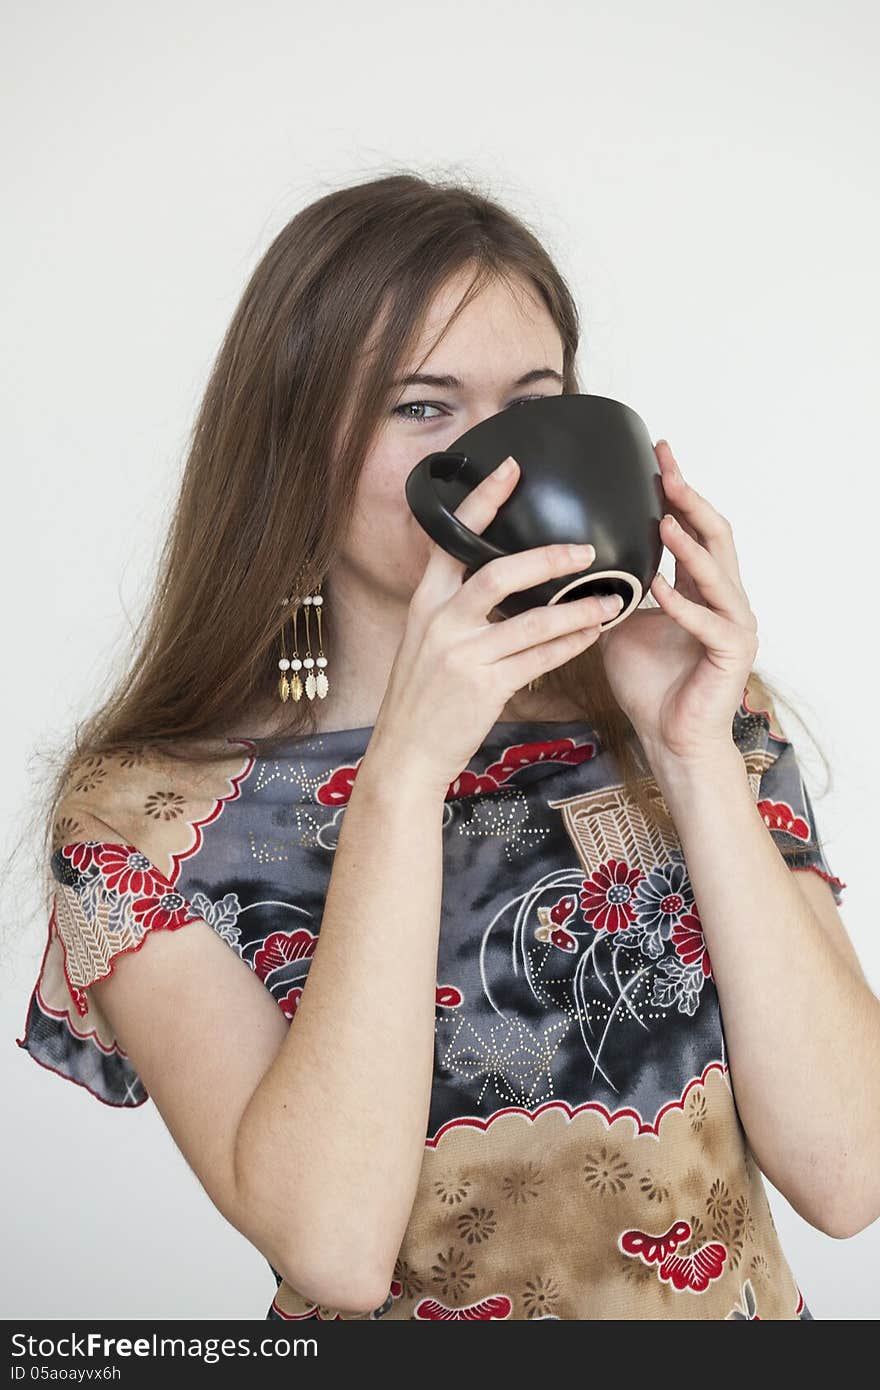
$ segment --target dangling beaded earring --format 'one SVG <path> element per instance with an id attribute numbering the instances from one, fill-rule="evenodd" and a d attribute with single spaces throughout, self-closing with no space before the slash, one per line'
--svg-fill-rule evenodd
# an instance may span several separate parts
<path id="1" fill-rule="evenodd" d="M 278 664 L 281 675 L 278 684 L 279 698 L 284 701 L 291 697 L 298 702 L 304 691 L 309 699 L 324 698 L 330 689 L 326 672 L 327 660 L 324 654 L 322 638 L 322 617 L 323 597 L 319 580 L 314 593 L 299 598 L 295 594 L 283 598 L 280 605 L 283 609 L 293 604 L 293 654 L 291 658 L 287 657 L 285 642 L 285 630 L 288 618 L 284 620 L 280 634 L 281 654 Z M 301 660 L 299 656 L 297 631 L 299 607 L 305 606 L 306 635 L 307 655 Z M 315 611 L 318 633 L 318 657 L 312 657 L 309 612 L 312 607 Z M 299 673 L 303 668 L 308 672 L 304 685 Z M 287 673 L 292 670 L 293 674 L 289 680 Z M 317 677 L 313 670 L 319 667 Z"/>
<path id="2" fill-rule="evenodd" d="M 304 598 L 306 622 L 306 634 L 307 654 L 303 661 L 303 665 L 308 671 L 305 685 L 306 693 L 309 699 L 314 699 L 316 693 L 322 699 L 328 694 L 329 682 L 326 673 L 327 660 L 323 650 L 322 637 L 322 618 L 323 596 L 321 592 L 321 581 L 318 581 L 314 593 Z M 309 614 L 311 609 L 314 610 L 317 626 L 318 656 L 313 658 L 312 653 Z M 315 666 L 319 669 L 316 677 L 314 670 Z"/>
<path id="3" fill-rule="evenodd" d="M 294 627 L 294 658 L 293 662 L 287 657 L 285 642 L 285 630 L 288 619 L 286 615 L 282 626 L 280 635 L 281 655 L 278 661 L 278 666 L 281 673 L 278 684 L 278 693 L 281 700 L 285 703 L 291 696 L 298 701 L 302 693 L 302 683 L 298 672 L 302 664 L 296 655 L 296 608 L 293 615 Z M 280 605 L 282 609 L 287 607 L 293 600 L 290 595 L 281 600 Z M 293 665 L 293 676 L 289 681 L 287 673 Z"/>

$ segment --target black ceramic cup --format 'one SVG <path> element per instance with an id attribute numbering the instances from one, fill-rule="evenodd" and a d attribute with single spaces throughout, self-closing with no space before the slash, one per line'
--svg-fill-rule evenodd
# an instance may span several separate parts
<path id="1" fill-rule="evenodd" d="M 594 394 L 572 393 L 519 403 L 485 419 L 458 437 L 446 450 L 427 455 L 409 473 L 405 486 L 408 505 L 424 529 L 442 548 L 467 566 L 466 579 L 491 559 L 556 542 L 592 543 L 596 551 L 594 562 L 584 569 L 510 594 L 496 606 L 508 617 L 533 607 L 618 592 L 625 602 L 619 614 L 601 623 L 604 629 L 622 622 L 640 604 L 658 570 L 663 549 L 658 526 L 666 509 L 662 477 L 647 426 L 635 411 L 617 400 Z M 512 492 L 483 533 L 474 533 L 452 514 L 463 498 L 510 454 L 517 460 L 521 473 Z"/>

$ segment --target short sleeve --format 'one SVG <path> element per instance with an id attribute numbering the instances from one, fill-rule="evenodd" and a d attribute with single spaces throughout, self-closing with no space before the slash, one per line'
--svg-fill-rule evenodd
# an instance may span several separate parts
<path id="1" fill-rule="evenodd" d="M 87 1089 L 96 1098 L 116 1107 L 140 1106 L 149 1098 L 145 1088 L 89 990 L 92 984 L 112 973 L 114 962 L 121 954 L 139 950 L 152 931 L 177 929 L 200 918 L 170 880 L 133 845 L 91 839 L 65 844 L 52 853 L 51 869 L 54 886 L 45 951 L 28 1006 L 24 1034 L 15 1041 L 40 1064 Z"/>
<path id="2" fill-rule="evenodd" d="M 829 862 L 817 819 L 793 743 L 787 738 L 778 718 L 772 696 L 754 672 L 745 688 L 743 700 L 734 728 L 734 737 L 745 759 L 759 811 L 788 866 L 793 869 L 812 869 L 828 883 L 838 907 L 847 884 L 835 874 Z"/>

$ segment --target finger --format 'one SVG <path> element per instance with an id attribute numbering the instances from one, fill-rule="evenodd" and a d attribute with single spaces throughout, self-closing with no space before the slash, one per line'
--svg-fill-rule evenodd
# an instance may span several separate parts
<path id="1" fill-rule="evenodd" d="M 532 649 L 561 635 L 602 626 L 618 613 L 622 607 L 619 595 L 590 595 L 579 599 L 531 609 L 491 625 L 488 631 L 482 630 L 472 641 L 479 642 L 480 661 L 493 662 L 525 650 Z"/>
<path id="2" fill-rule="evenodd" d="M 747 624 L 753 618 L 748 600 L 740 584 L 732 579 L 713 555 L 681 526 L 673 516 L 667 515 L 661 520 L 661 539 L 675 557 L 677 580 L 679 564 L 683 567 L 699 595 L 720 614 L 727 619 L 741 625 Z"/>
<path id="3" fill-rule="evenodd" d="M 684 480 L 667 440 L 659 440 L 656 449 L 669 510 L 693 539 L 702 541 L 710 552 L 733 578 L 741 581 L 737 552 L 730 523 L 700 494 Z"/>
<path id="4" fill-rule="evenodd" d="M 519 467 L 515 459 L 511 455 L 470 491 L 452 514 L 472 531 L 479 534 L 491 523 L 503 502 L 507 500 L 519 478 Z M 421 584 L 431 591 L 432 596 L 445 598 L 460 588 L 462 576 L 467 566 L 446 551 L 431 537 L 429 559 Z"/>
<path id="5" fill-rule="evenodd" d="M 588 629 L 560 635 L 529 649 L 502 659 L 500 670 L 511 692 L 523 689 L 529 681 L 570 661 L 597 641 L 601 629 L 597 626 Z"/>
<path id="6" fill-rule="evenodd" d="M 486 622 L 489 613 L 511 592 L 525 589 L 556 575 L 571 576 L 586 569 L 595 560 L 595 548 L 591 545 L 582 546 L 559 543 L 496 558 L 485 563 L 462 586 L 461 577 L 467 567 L 435 543 L 421 587 L 432 603 L 452 597 L 457 612 L 471 624 Z M 506 460 L 475 487 L 459 505 L 453 514 L 477 534 L 485 529 L 509 495 L 519 477 L 519 467 L 512 455 L 513 471 L 508 475 L 503 466 Z"/>
<path id="7" fill-rule="evenodd" d="M 649 589 L 662 608 L 686 631 L 695 637 L 706 649 L 709 654 L 720 659 L 740 658 L 740 650 L 743 644 L 743 629 L 709 607 L 686 598 L 677 590 L 658 572 Z"/>
<path id="8" fill-rule="evenodd" d="M 489 561 L 467 580 L 453 599 L 454 611 L 471 626 L 486 621 L 487 615 L 511 593 L 524 591 L 553 578 L 563 578 L 570 582 L 586 571 L 595 559 L 595 548 L 591 545 L 553 543 L 518 552 Z"/>

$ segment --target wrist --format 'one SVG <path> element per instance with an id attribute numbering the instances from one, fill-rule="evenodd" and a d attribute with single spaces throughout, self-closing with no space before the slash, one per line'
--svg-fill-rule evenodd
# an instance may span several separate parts
<path id="1" fill-rule="evenodd" d="M 739 749 L 732 740 L 702 755 L 684 758 L 671 754 L 666 750 L 644 747 L 654 778 L 668 802 L 667 792 L 672 796 L 685 796 L 708 786 L 716 791 L 722 787 L 734 787 L 740 784 L 745 788 L 749 788 L 745 763 Z"/>
<path id="2" fill-rule="evenodd" d="M 435 770 L 429 767 L 421 756 L 402 746 L 399 741 L 376 726 L 370 738 L 358 769 L 355 784 L 373 799 L 397 804 L 401 802 L 443 804 L 449 787 L 448 781 L 442 783 Z"/>

